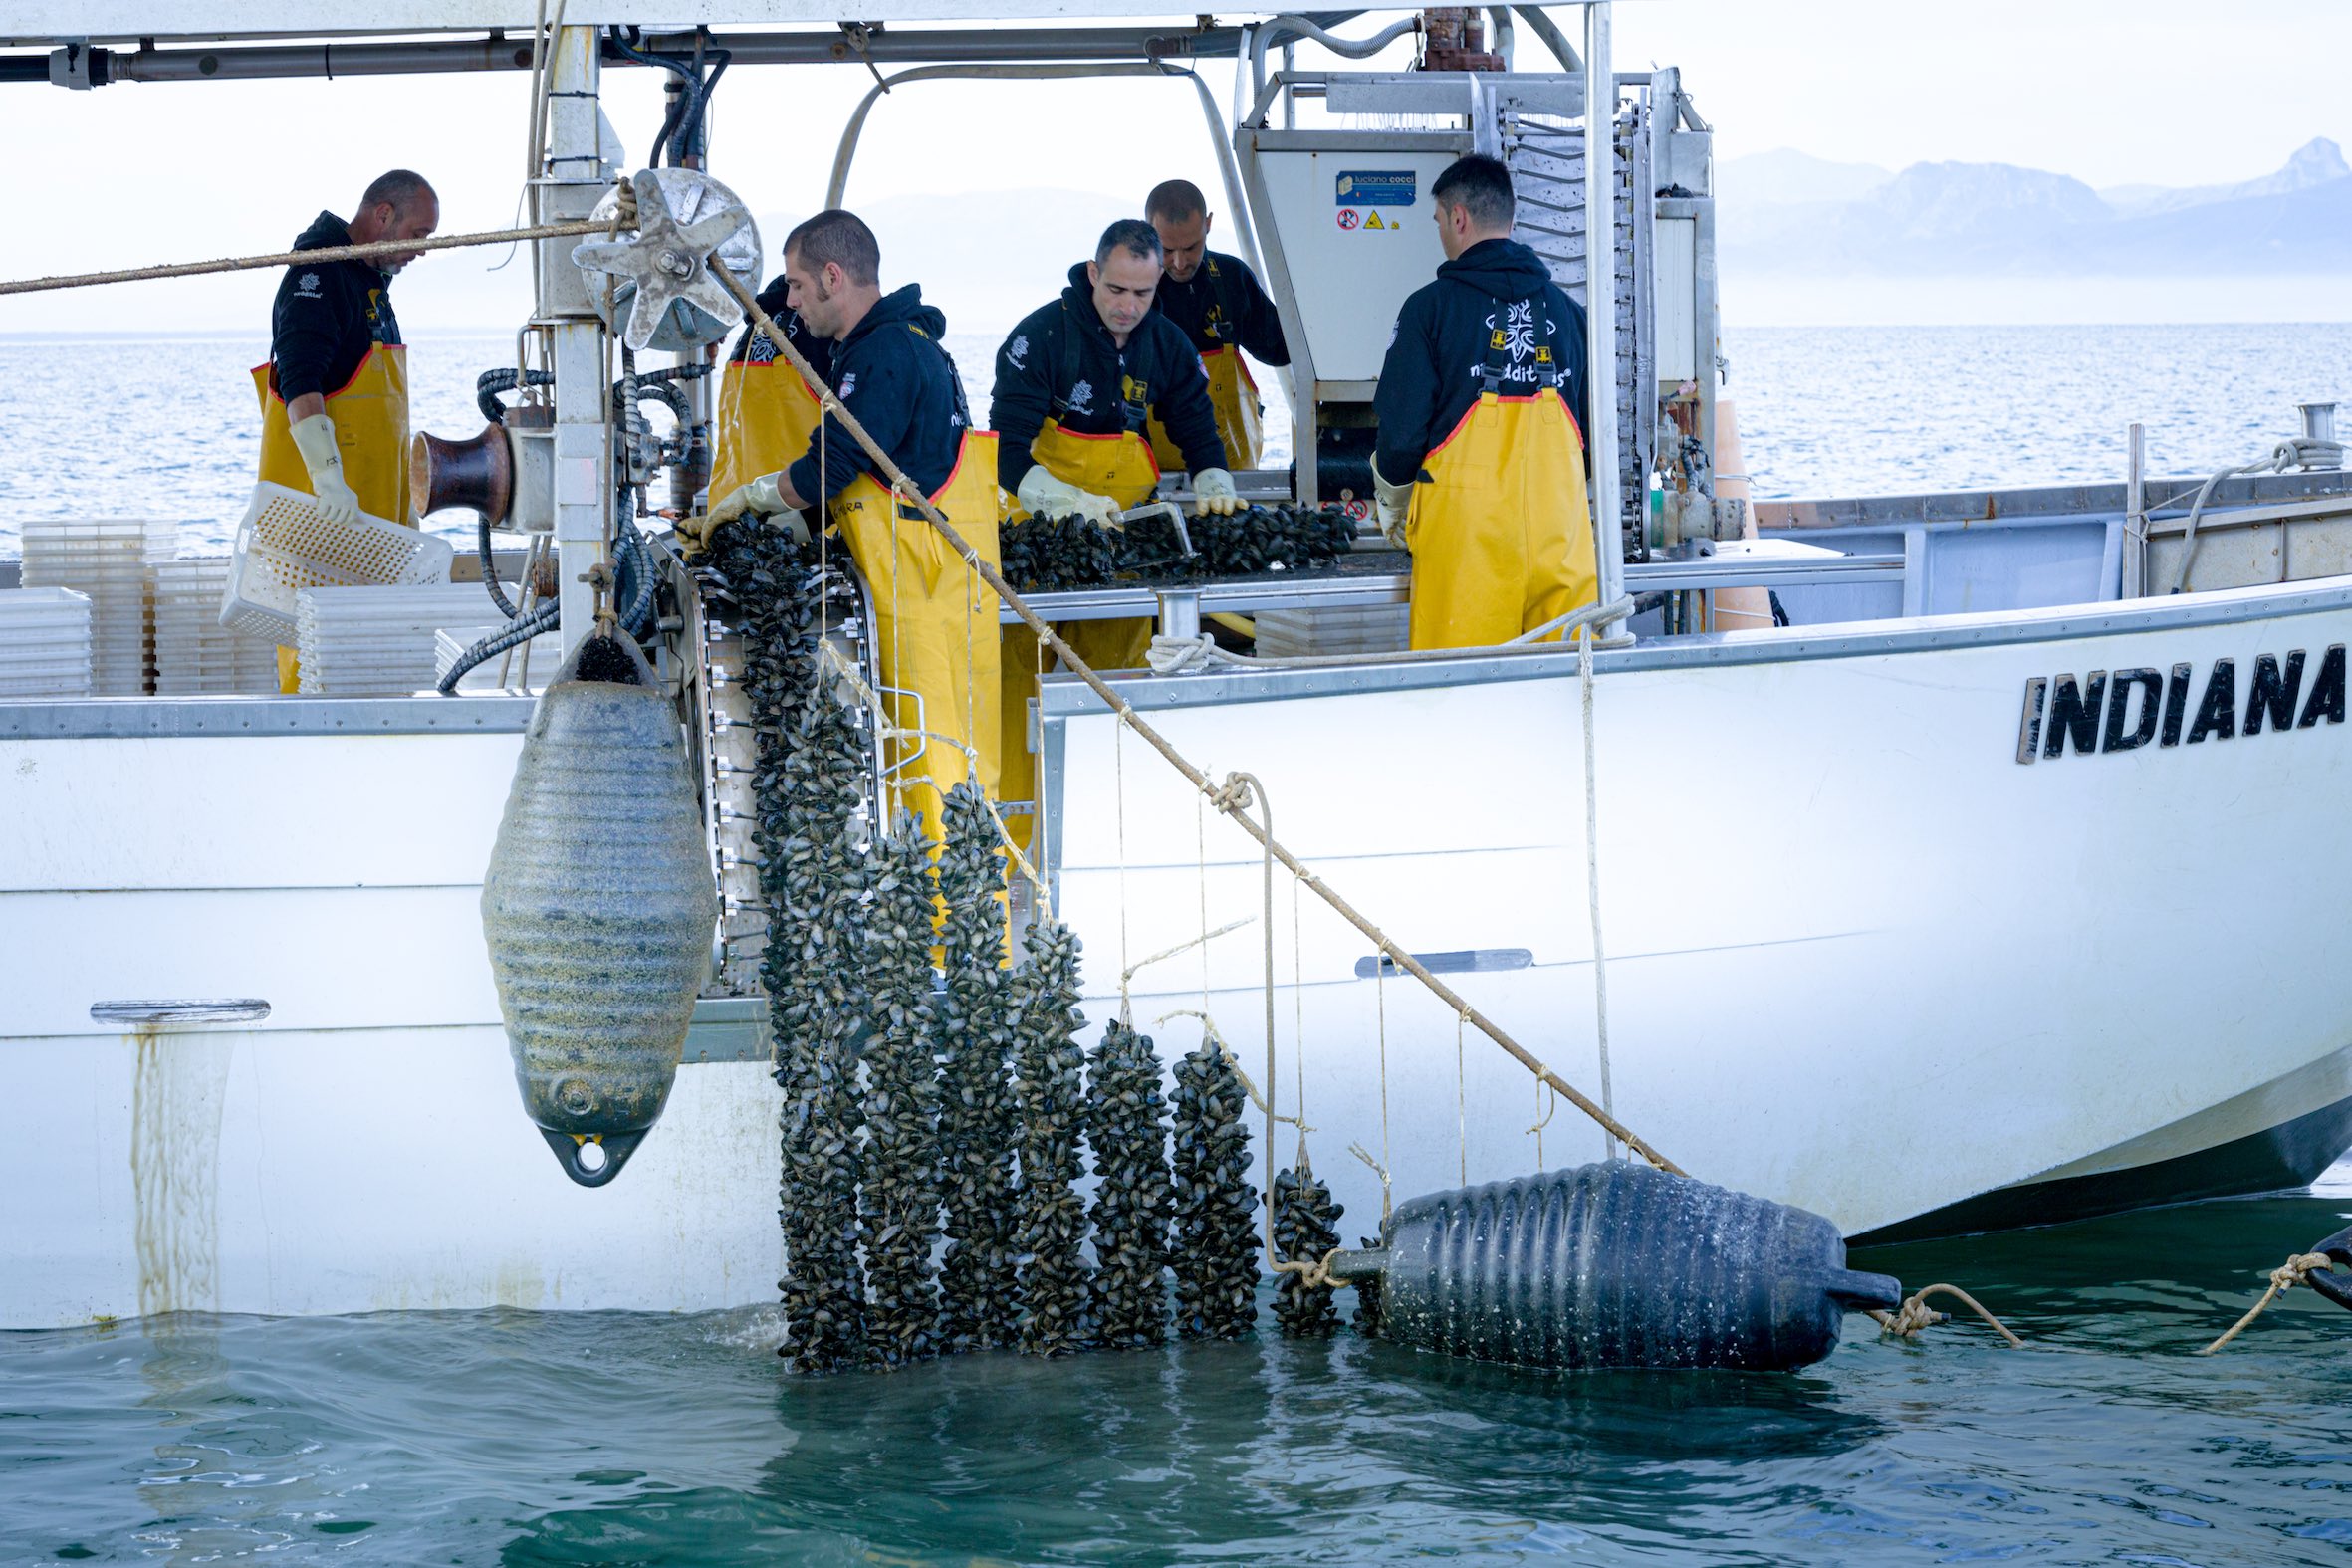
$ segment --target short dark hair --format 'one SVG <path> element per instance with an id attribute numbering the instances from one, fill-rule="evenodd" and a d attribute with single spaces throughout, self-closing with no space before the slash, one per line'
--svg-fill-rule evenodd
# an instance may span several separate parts
<path id="1" fill-rule="evenodd" d="M 1474 223 L 1483 230 L 1508 230 L 1514 222 L 1516 201 L 1508 168 L 1501 160 L 1480 153 L 1461 157 L 1441 173 L 1431 187 L 1431 196 L 1438 205 L 1465 208 Z"/>
<path id="2" fill-rule="evenodd" d="M 879 257 L 878 242 L 866 223 L 845 209 L 826 209 L 801 223 L 785 238 L 784 253 L 788 257 L 797 251 L 811 270 L 821 271 L 827 265 L 838 265 L 849 282 L 863 286 L 878 285 Z"/>
<path id="3" fill-rule="evenodd" d="M 395 168 L 376 177 L 364 190 L 357 209 L 358 214 L 363 215 L 379 205 L 389 204 L 399 213 L 406 213 L 420 197 L 438 198 L 432 187 L 422 175 L 407 169 Z"/>
<path id="4" fill-rule="evenodd" d="M 1162 218 L 1181 223 L 1204 215 L 1207 210 L 1205 197 L 1199 187 L 1186 179 L 1170 179 L 1157 184 L 1146 197 L 1145 216 L 1147 221 Z"/>
<path id="5" fill-rule="evenodd" d="M 1140 259 L 1156 262 L 1162 261 L 1164 251 L 1156 231 L 1148 222 L 1129 218 L 1115 221 L 1104 230 L 1098 242 L 1094 260 L 1097 268 L 1106 264 L 1115 250 L 1123 250 Z"/>

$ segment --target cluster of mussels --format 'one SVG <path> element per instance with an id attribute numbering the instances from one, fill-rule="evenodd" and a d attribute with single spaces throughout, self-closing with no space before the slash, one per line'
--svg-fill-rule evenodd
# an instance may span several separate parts
<path id="1" fill-rule="evenodd" d="M 1314 1264 L 1338 1245 L 1336 1224 L 1344 1208 L 1332 1201 L 1327 1185 L 1313 1176 L 1310 1159 L 1301 1145 L 1296 1169 L 1278 1172 L 1273 1186 L 1273 1229 L 1276 1253 L 1286 1261 Z M 1283 1335 L 1295 1338 L 1327 1338 L 1337 1330 L 1340 1320 L 1333 1299 L 1335 1287 L 1328 1283 L 1312 1284 L 1298 1271 L 1284 1271 L 1280 1276 L 1274 1310 Z"/>
<path id="2" fill-rule="evenodd" d="M 1107 1348 L 1142 1348 L 1165 1343 L 1169 1311 L 1164 1275 L 1170 1260 L 1169 1232 L 1172 1192 L 1161 1065 L 1150 1039 L 1115 1019 L 1106 1025 L 1088 1066 L 1088 1137 L 1093 1149 L 1096 1190 L 1090 1214 L 1096 1258 L 1092 1315 L 1097 1342 Z"/>
<path id="3" fill-rule="evenodd" d="M 1053 1356 L 1083 1349 L 1092 1342 L 1087 1319 L 1089 1273 L 1083 1254 L 1087 1215 L 1075 1187 L 1080 1170 L 1080 1077 L 1084 1056 L 1073 1035 L 1083 1020 L 1077 1009 L 1079 943 L 1066 926 L 1049 920 L 1030 936 L 1030 963 L 1017 979 L 1018 1003 L 1014 1016 L 1014 1076 L 1021 1174 L 1016 1203 L 1016 1247 L 1019 1254 L 1019 1347 L 1026 1353 Z"/>
<path id="4" fill-rule="evenodd" d="M 745 648 L 744 684 L 759 741 L 753 833 L 770 928 L 761 973 L 769 999 L 776 1078 L 783 1091 L 780 1208 L 788 1270 L 779 1285 L 793 1337 L 781 1351 L 797 1370 L 827 1373 L 859 1363 L 865 1355 L 864 1281 L 859 1252 L 860 1122 L 853 1028 L 866 1009 L 857 983 L 863 967 L 868 866 L 854 838 L 863 795 L 864 742 L 855 718 L 833 698 L 821 678 L 818 651 L 823 593 L 812 557 L 775 529 L 733 529 L 716 539 L 710 569 L 738 606 Z"/>
<path id="5" fill-rule="evenodd" d="M 706 568 L 745 633 L 745 688 L 758 741 L 754 833 L 770 930 L 763 963 L 782 1103 L 785 1358 L 799 1372 L 901 1366 L 942 1353 L 1015 1346 L 1039 1355 L 1165 1342 L 1172 1266 L 1179 1331 L 1186 1338 L 1235 1338 L 1253 1331 L 1258 1267 L 1244 1086 L 1211 1041 L 1178 1063 L 1171 1130 L 1153 1043 L 1119 1022 L 1107 1027 L 1090 1061 L 1077 1044 L 1078 941 L 1057 922 L 1036 929 L 1024 968 L 1006 969 L 1006 863 L 984 795 L 969 782 L 948 792 L 937 858 L 915 822 L 870 838 L 862 822 L 869 756 L 860 716 L 842 704 L 818 662 L 824 582 L 813 555 L 776 530 L 722 529 Z M 1285 1247 L 1326 1251 L 1331 1208 L 1318 1229 L 1286 1217 Z M 1097 1189 L 1090 1212 L 1077 1190 L 1081 1141 L 1091 1146 Z M 1286 1216 L 1313 1214 L 1313 1196 L 1282 1188 Z M 934 942 L 946 975 L 933 984 Z"/>
<path id="6" fill-rule="evenodd" d="M 1014 1113 L 1009 1075 L 1014 1041 L 1009 1015 L 1015 976 L 1006 971 L 1005 869 L 983 794 L 969 780 L 951 788 L 944 801 L 945 840 L 938 864 L 938 889 L 945 913 L 939 934 L 946 981 L 940 1004 L 938 1131 L 947 1245 L 941 1267 L 942 1330 L 947 1349 L 961 1351 L 1009 1346 L 1015 1340 L 1015 1250 L 1013 1242 Z"/>
<path id="7" fill-rule="evenodd" d="M 1188 519 L 1187 530 L 1195 555 L 1185 558 L 1172 522 L 1156 515 L 1115 530 L 1074 516 L 1028 519 L 1004 528 L 1000 537 L 1002 570 L 1018 591 L 1031 592 L 1102 586 L 1127 573 L 1163 580 L 1254 575 L 1275 570 L 1329 566 L 1350 547 L 1356 524 L 1342 509 L 1282 505 L 1248 507 L 1230 516 L 1201 515 Z"/>
<path id="8" fill-rule="evenodd" d="M 1174 1256 L 1179 1333 L 1186 1339 L 1244 1337 L 1253 1330 L 1258 1269 L 1253 1222 L 1258 1195 L 1247 1178 L 1251 1158 L 1243 1115 L 1247 1095 L 1235 1070 L 1215 1041 L 1208 1039 L 1177 1062 L 1173 1103 L 1173 1187 Z"/>
<path id="9" fill-rule="evenodd" d="M 928 843 L 917 820 L 909 815 L 878 844 L 863 976 L 870 998 L 861 1109 L 867 1136 L 865 1178 L 860 1197 L 861 1237 L 870 1296 L 866 1316 L 867 1358 L 876 1365 L 900 1367 L 938 1354 L 941 1316 L 932 1250 L 940 1229 L 941 1190 L 937 1114 L 939 1092 L 931 957 L 933 884 Z"/>

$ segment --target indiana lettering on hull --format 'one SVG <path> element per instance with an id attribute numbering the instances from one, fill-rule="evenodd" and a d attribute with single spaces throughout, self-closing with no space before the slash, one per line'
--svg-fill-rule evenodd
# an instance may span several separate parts
<path id="1" fill-rule="evenodd" d="M 2067 755 L 2115 754 L 2155 745 L 2160 749 L 2258 735 L 2346 722 L 2346 645 L 2329 645 L 2312 670 L 2306 650 L 2256 655 L 2241 705 L 2236 659 L 2216 658 L 2199 690 L 2191 663 L 2174 664 L 2169 673 L 2148 667 L 2031 677 L 2025 682 L 2016 753 L 2020 765 Z"/>

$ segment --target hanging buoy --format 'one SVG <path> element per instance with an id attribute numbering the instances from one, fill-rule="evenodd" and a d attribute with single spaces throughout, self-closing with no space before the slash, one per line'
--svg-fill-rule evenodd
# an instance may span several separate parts
<path id="1" fill-rule="evenodd" d="M 481 895 L 484 930 L 525 1107 L 573 1181 L 598 1187 L 614 1178 L 657 1118 L 672 1084 L 697 996 L 708 977 L 719 904 L 678 719 L 642 656 L 627 640 L 591 635 L 558 672 L 533 713 Z"/>
<path id="2" fill-rule="evenodd" d="M 1844 1312 L 1900 1305 L 1901 1285 L 1889 1276 L 1848 1270 L 1842 1238 L 1830 1221 L 1811 1213 L 1631 1163 L 1609 1162 L 1417 1198 L 1398 1207 L 1383 1228 L 1383 1247 L 1336 1254 L 1328 1271 L 1337 1278 L 1377 1280 L 1379 1337 L 1420 1348 L 1501 1363 L 1547 1369 L 1650 1368 L 1789 1370 L 1819 1361 L 1834 1348 Z"/>

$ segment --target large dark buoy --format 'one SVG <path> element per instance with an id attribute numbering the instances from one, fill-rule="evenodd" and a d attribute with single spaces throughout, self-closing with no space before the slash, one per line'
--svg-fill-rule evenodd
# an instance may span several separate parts
<path id="1" fill-rule="evenodd" d="M 1399 1206 L 1384 1227 L 1381 1248 L 1339 1253 L 1329 1271 L 1346 1279 L 1377 1275 L 1380 1337 L 1430 1350 L 1519 1366 L 1572 1370 L 1607 1368 L 1789 1370 L 1819 1361 L 1834 1348 L 1845 1311 L 1899 1306 L 1901 1287 L 1892 1277 L 1846 1269 L 1844 1242 L 1832 1223 L 1818 1215 L 1635 1164 L 1610 1162 L 1422 1197 Z"/>
<path id="2" fill-rule="evenodd" d="M 640 653 L 624 639 L 591 635 L 560 670 L 539 702 L 528 731 L 484 883 L 481 906 L 486 939 L 525 1106 L 574 1182 L 598 1187 L 614 1177 L 658 1117 L 672 1084 L 698 993 L 708 978 L 718 899 L 677 716 Z"/>

